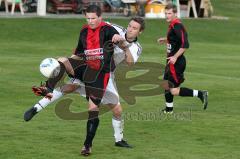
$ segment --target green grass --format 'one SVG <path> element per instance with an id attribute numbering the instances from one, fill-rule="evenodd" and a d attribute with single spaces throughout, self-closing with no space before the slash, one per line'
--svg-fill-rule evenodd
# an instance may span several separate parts
<path id="1" fill-rule="evenodd" d="M 240 83 L 239 64 L 240 59 L 239 28 L 240 22 L 235 15 L 237 11 L 228 7 L 233 3 L 239 5 L 236 0 L 224 5 L 215 0 L 212 4 L 216 4 L 216 15 L 235 17 L 228 20 L 184 20 L 190 38 L 190 48 L 186 53 L 187 61 L 186 80 L 183 86 L 198 89 L 207 89 L 209 93 L 209 107 L 208 111 L 203 111 L 200 102 L 196 99 L 175 97 L 175 109 L 176 115 L 183 115 L 183 118 L 179 118 L 160 116 L 159 120 L 151 118 L 146 119 L 143 115 L 140 120 L 128 117 L 125 123 L 125 138 L 136 147 L 130 150 L 113 147 L 114 140 L 111 125 L 111 113 L 102 115 L 100 125 L 94 143 L 93 155 L 88 158 L 109 159 L 115 158 L 120 159 L 126 158 L 135 159 L 209 159 L 238 159 L 240 155 L 239 125 L 240 121 L 239 112 Z M 0 159 L 10 159 L 17 158 L 21 159 L 64 158 L 82 158 L 78 155 L 85 136 L 86 121 L 74 121 L 63 120 L 55 115 L 53 104 L 39 114 L 29 123 L 23 122 L 23 112 L 40 99 L 31 93 L 31 85 L 37 85 L 44 78 L 40 75 L 38 65 L 43 58 L 48 57 L 69 56 L 77 43 L 80 27 L 84 21 L 75 19 L 50 19 L 34 18 L 32 19 L 0 19 L 1 28 L 0 33 L 0 102 Z M 147 20 L 147 28 L 145 32 L 140 38 L 143 48 L 143 53 L 139 61 L 146 61 L 164 63 L 165 59 L 165 48 L 156 44 L 157 38 L 166 34 L 166 23 L 162 20 Z M 129 106 L 126 102 L 122 101 L 126 115 L 140 113 L 144 114 L 157 113 L 164 105 L 164 99 L 162 95 L 150 97 L 138 97 L 135 105 Z M 86 109 L 86 100 L 76 95 L 69 95 L 74 101 L 71 110 L 78 112 Z M 113 22 L 123 25 L 127 24 L 127 20 L 113 20 Z M 189 108 L 193 109 L 190 121 Z M 229 10 L 226 14 L 221 9 Z"/>
<path id="2" fill-rule="evenodd" d="M 224 16 L 239 20 L 239 18 L 238 14 L 237 14 L 240 7 L 239 1 L 237 0 L 227 0 L 229 1 L 223 0 L 211 0 L 214 10 L 214 15 L 220 16 Z"/>

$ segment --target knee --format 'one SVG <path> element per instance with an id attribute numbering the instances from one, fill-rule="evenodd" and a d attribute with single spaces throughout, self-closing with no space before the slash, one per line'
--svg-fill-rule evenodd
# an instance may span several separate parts
<path id="1" fill-rule="evenodd" d="M 70 62 L 69 63 L 69 59 L 66 57 L 61 57 L 57 59 L 57 60 L 63 64 L 65 68 L 67 73 L 73 75 L 74 77 L 74 71 Z"/>
<path id="2" fill-rule="evenodd" d="M 99 110 L 98 106 L 93 103 L 89 97 L 88 111 L 99 111 Z"/>
<path id="3" fill-rule="evenodd" d="M 112 108 L 113 116 L 117 118 L 121 118 L 122 110 L 122 108 L 120 104 L 116 104 L 118 105 L 114 106 L 113 110 Z"/>
<path id="4" fill-rule="evenodd" d="M 175 96 L 178 96 L 179 94 L 179 88 L 173 88 L 171 89 L 170 90 L 171 94 Z"/>
<path id="5" fill-rule="evenodd" d="M 57 60 L 60 62 L 64 63 L 65 62 L 68 60 L 66 57 L 59 57 Z"/>
<path id="6" fill-rule="evenodd" d="M 75 90 L 79 88 L 79 86 L 74 84 L 66 84 L 68 85 L 64 85 L 62 88 L 62 92 L 65 93 L 71 93 L 75 91 Z"/>

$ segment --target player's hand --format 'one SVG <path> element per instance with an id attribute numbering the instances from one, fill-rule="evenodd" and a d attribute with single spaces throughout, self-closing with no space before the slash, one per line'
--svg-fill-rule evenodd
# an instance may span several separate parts
<path id="1" fill-rule="evenodd" d="M 178 59 L 174 56 L 169 57 L 167 58 L 168 62 L 169 65 L 171 62 L 171 64 L 175 64 L 177 60 Z"/>
<path id="2" fill-rule="evenodd" d="M 118 34 L 114 34 L 113 39 L 112 37 L 112 42 L 115 43 L 117 43 L 121 41 L 125 41 L 125 37 L 124 39 L 122 36 Z"/>
<path id="3" fill-rule="evenodd" d="M 168 40 L 164 37 L 159 38 L 157 41 L 159 44 L 165 44 L 167 41 Z"/>

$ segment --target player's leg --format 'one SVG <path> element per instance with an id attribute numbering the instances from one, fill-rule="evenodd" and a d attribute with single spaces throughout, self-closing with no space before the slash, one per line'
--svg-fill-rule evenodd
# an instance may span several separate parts
<path id="1" fill-rule="evenodd" d="M 170 91 L 165 91 L 166 108 L 162 111 L 165 113 L 169 113 L 169 114 L 173 113 L 173 98 L 174 96 L 189 97 L 197 97 L 201 100 L 203 104 L 203 108 L 204 110 L 207 109 L 208 103 L 208 93 L 207 91 L 199 90 L 194 90 L 189 88 L 181 87 L 177 87 L 175 88 L 171 88 Z"/>
<path id="2" fill-rule="evenodd" d="M 168 71 L 167 79 L 172 83 L 173 83 L 173 87 L 170 87 L 170 92 L 172 96 L 192 97 L 197 97 L 201 100 L 203 104 L 203 108 L 206 109 L 208 104 L 208 93 L 207 91 L 195 90 L 189 88 L 181 87 L 180 86 L 184 81 L 184 73 L 186 66 L 186 60 L 184 56 L 180 57 L 175 64 L 169 64 L 168 67 L 169 68 Z M 169 94 L 169 99 L 173 98 L 172 97 L 171 98 Z M 173 102 L 172 105 L 168 105 L 171 106 L 173 106 Z"/>
<path id="3" fill-rule="evenodd" d="M 73 60 L 72 58 L 61 57 L 57 59 L 60 64 L 60 70 L 59 74 L 55 77 L 53 78 L 49 78 L 46 83 L 46 86 L 50 89 L 54 89 L 56 85 L 63 77 L 65 73 L 66 73 L 74 77 L 75 76 L 74 71 L 74 66 L 78 64 L 77 63 L 78 61 Z M 81 61 L 79 60 L 80 65 L 81 63 Z"/>
<path id="4" fill-rule="evenodd" d="M 4 0 L 6 13 L 10 12 L 9 11 L 8 8 L 8 4 L 7 0 Z"/>
<path id="5" fill-rule="evenodd" d="M 60 64 L 60 69 L 59 73 L 56 77 L 52 78 L 49 78 L 46 82 L 46 86 L 34 87 L 33 88 L 34 93 L 37 95 L 46 96 L 50 98 L 51 98 L 51 93 L 52 91 L 56 86 L 59 81 L 63 79 L 65 72 L 69 75 L 75 77 L 73 76 L 77 75 L 81 76 L 81 73 L 75 73 L 76 71 L 80 72 L 78 71 L 84 70 L 85 65 L 83 60 L 79 59 L 67 58 L 59 58 L 58 60 Z"/>
<path id="6" fill-rule="evenodd" d="M 196 90 L 189 88 L 183 87 L 180 87 L 176 88 L 171 88 L 170 90 L 171 94 L 175 96 L 188 97 L 197 97 L 202 101 L 203 105 L 203 109 L 206 109 L 208 104 L 208 92 L 206 91 L 200 90 Z"/>
<path id="7" fill-rule="evenodd" d="M 115 142 L 115 146 L 131 148 L 133 146 L 130 146 L 124 139 L 123 141 L 123 136 L 124 122 L 122 114 L 122 108 L 119 101 L 119 96 L 114 79 L 114 75 L 111 74 L 106 90 L 106 91 L 101 102 L 103 104 L 108 106 L 112 111 L 113 115 L 112 120 L 112 124 L 114 131 Z"/>
<path id="8" fill-rule="evenodd" d="M 171 94 L 175 96 L 188 97 L 197 97 L 201 100 L 203 104 L 203 108 L 206 109 L 208 104 L 208 92 L 206 91 L 199 90 L 195 90 L 190 88 L 182 87 L 180 87 L 180 84 L 183 83 L 184 79 L 184 73 L 186 66 L 186 60 L 184 56 L 182 56 L 176 63 L 174 66 L 175 71 L 175 75 L 177 79 L 177 81 L 176 88 L 170 88 L 170 90 Z M 171 72 L 173 76 L 174 76 L 174 72 Z"/>
<path id="9" fill-rule="evenodd" d="M 124 124 L 124 120 L 122 116 L 122 108 L 119 102 L 118 104 L 112 105 L 114 104 L 109 104 L 109 106 L 111 109 L 113 113 L 112 124 L 114 131 L 115 142 L 115 146 L 121 147 L 132 148 L 132 146 L 127 143 L 128 142 L 124 140 L 123 137 Z"/>
<path id="10" fill-rule="evenodd" d="M 50 104 L 52 103 L 63 96 L 64 94 L 58 89 L 54 89 L 53 93 L 52 94 L 52 98 L 50 99 L 45 97 L 38 101 L 40 102 L 37 103 L 32 107 L 24 113 L 24 119 L 25 121 L 29 121 L 39 112 Z"/>
<path id="11" fill-rule="evenodd" d="M 98 106 L 100 105 L 102 99 L 108 83 L 110 75 L 109 73 L 99 73 L 96 78 L 97 80 L 91 83 L 85 83 L 86 97 L 89 102 L 89 115 L 87 123 L 87 131 L 86 138 L 84 144 L 84 146 L 81 151 L 81 155 L 88 156 L 91 152 L 92 143 L 94 138 L 99 124 L 99 120 L 98 116 L 99 112 Z"/>
<path id="12" fill-rule="evenodd" d="M 174 97 L 169 90 L 165 90 L 165 94 L 163 95 L 165 95 L 165 99 L 166 103 L 165 102 L 166 106 L 164 110 L 163 108 L 163 112 L 167 114 L 172 114 L 173 112 L 173 99 Z"/>
<path id="13" fill-rule="evenodd" d="M 112 120 L 112 124 L 114 131 L 115 142 L 115 146 L 124 147 L 130 148 L 131 147 L 124 139 L 123 141 L 123 136 L 124 122 L 122 114 L 122 106 L 120 105 L 119 96 L 114 78 L 114 74 L 112 73 L 111 72 L 110 77 L 105 93 L 101 102 L 103 104 L 108 106 L 112 111 L 113 115 Z"/>
<path id="14" fill-rule="evenodd" d="M 120 104 L 112 105 L 110 104 L 108 105 L 112 111 L 113 115 L 112 120 L 112 124 L 114 131 L 115 143 L 116 143 L 122 140 L 123 138 L 123 128 L 124 120 L 122 118 L 122 108 Z"/>
<path id="15" fill-rule="evenodd" d="M 172 78 L 169 65 L 166 65 L 163 79 L 167 81 L 168 81 L 168 85 L 165 89 L 165 95 L 164 93 L 165 101 L 165 107 L 162 111 L 164 112 L 162 113 L 168 114 L 172 114 L 173 112 L 173 100 L 174 96 L 171 94 L 170 89 L 171 87 L 175 87 L 176 84 L 173 78 Z"/>
<path id="16" fill-rule="evenodd" d="M 50 99 L 45 97 L 41 99 L 41 100 L 28 110 L 25 112 L 24 116 L 24 120 L 27 121 L 31 120 L 35 115 L 43 109 L 47 107 L 47 106 L 63 96 L 64 95 L 68 93 L 70 93 L 76 91 L 76 90 L 81 87 L 76 83 L 75 82 L 74 83 L 75 79 L 71 79 L 66 85 L 62 86 L 62 88 L 58 88 L 54 89 L 53 93 L 52 94 L 52 98 Z"/>
<path id="17" fill-rule="evenodd" d="M 124 120 L 122 114 L 122 106 L 120 105 L 119 96 L 117 89 L 116 83 L 114 79 L 114 74 L 112 73 L 111 72 L 110 77 L 106 90 L 106 91 L 102 100 L 102 104 L 108 105 L 109 107 L 112 111 L 113 115 L 112 120 L 112 124 L 114 131 L 115 142 L 115 146 L 130 148 L 133 147 L 129 145 L 123 138 Z"/>
<path id="18" fill-rule="evenodd" d="M 21 0 L 20 0 L 19 5 L 20 11 L 22 15 L 24 15 L 23 4 Z"/>
<path id="19" fill-rule="evenodd" d="M 13 1 L 12 2 L 11 14 L 13 15 L 15 10 L 15 4 L 16 6 L 15 0 Z"/>
<path id="20" fill-rule="evenodd" d="M 98 114 L 99 116 L 99 110 L 97 105 L 89 98 L 89 101 L 88 116 L 89 114 L 87 124 L 86 130 L 87 128 L 86 137 L 84 143 L 84 145 L 81 151 L 81 155 L 87 156 L 91 154 L 92 143 L 96 133 L 99 123 L 99 119 Z"/>

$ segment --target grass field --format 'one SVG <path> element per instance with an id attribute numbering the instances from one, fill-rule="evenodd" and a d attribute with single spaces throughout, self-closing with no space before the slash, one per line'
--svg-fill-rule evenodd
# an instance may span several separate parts
<path id="1" fill-rule="evenodd" d="M 161 117 L 160 120 L 149 119 L 125 118 L 125 138 L 133 145 L 135 149 L 123 149 L 115 147 L 111 123 L 112 113 L 106 113 L 100 117 L 100 125 L 94 142 L 93 153 L 89 158 L 106 159 L 185 159 L 238 159 L 240 155 L 240 126 L 239 106 L 240 88 L 240 62 L 239 30 L 240 22 L 238 13 L 239 7 L 238 0 L 212 0 L 216 16 L 229 16 L 230 20 L 198 19 L 200 20 L 189 19 L 183 20 L 189 34 L 190 48 L 186 53 L 187 61 L 186 80 L 183 86 L 198 89 L 207 89 L 209 93 L 209 108 L 203 112 L 201 104 L 197 99 L 175 97 L 175 116 Z M 79 154 L 85 135 L 86 121 L 63 120 L 56 116 L 54 109 L 55 103 L 48 107 L 36 116 L 32 121 L 27 123 L 23 121 L 23 112 L 40 99 L 31 93 L 31 86 L 39 84 L 44 78 L 40 75 L 38 66 L 41 60 L 46 57 L 69 56 L 76 45 L 80 28 L 85 20 L 73 19 L 46 19 L 42 18 L 22 19 L 8 19 L 0 18 L 0 89 L 0 159 L 27 159 L 32 158 L 36 159 L 49 158 L 53 159 L 62 158 L 82 158 Z M 143 53 L 139 61 L 164 63 L 165 59 L 164 48 L 156 43 L 157 37 L 166 35 L 167 24 L 162 20 L 147 20 L 147 28 L 139 40 L 143 47 Z M 164 107 L 164 99 L 163 95 L 148 97 L 138 97 L 135 105 L 129 106 L 126 102 L 122 101 L 126 115 L 140 113 L 144 114 L 155 113 Z M 71 110 L 77 112 L 86 110 L 86 100 L 76 95 L 67 95 L 74 100 Z M 110 20 L 126 27 L 127 20 Z M 178 115 L 184 118 L 174 118 Z"/>

